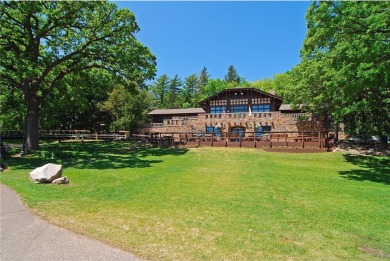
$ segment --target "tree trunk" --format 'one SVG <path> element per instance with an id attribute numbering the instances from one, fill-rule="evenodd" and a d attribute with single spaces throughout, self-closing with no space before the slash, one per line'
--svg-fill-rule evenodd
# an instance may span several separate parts
<path id="1" fill-rule="evenodd" d="M 32 150 L 37 150 L 39 147 L 39 128 L 38 124 L 39 104 L 36 95 L 32 94 L 30 94 L 26 99 L 27 104 L 26 121 L 25 131 L 24 136 L 25 134 L 25 139 L 24 148 L 25 152 Z"/>

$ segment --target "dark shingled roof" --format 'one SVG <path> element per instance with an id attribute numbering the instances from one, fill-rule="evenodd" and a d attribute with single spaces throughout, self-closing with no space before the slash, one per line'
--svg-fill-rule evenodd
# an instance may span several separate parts
<path id="1" fill-rule="evenodd" d="M 147 114 L 150 115 L 162 115 L 179 114 L 202 114 L 206 112 L 201 108 L 188 108 L 186 109 L 157 109 L 152 111 Z"/>

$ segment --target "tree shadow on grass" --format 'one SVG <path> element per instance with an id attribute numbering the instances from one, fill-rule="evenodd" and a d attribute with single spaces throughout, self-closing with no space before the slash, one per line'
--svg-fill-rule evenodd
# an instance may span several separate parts
<path id="1" fill-rule="evenodd" d="M 174 156 L 180 156 L 186 154 L 189 149 L 181 148 L 144 148 L 128 142 L 113 142 L 109 143 L 69 143 L 51 144 L 40 147 L 40 150 L 31 155 L 21 158 L 14 158 L 8 159 L 7 165 L 15 169 L 33 169 L 48 163 L 53 163 L 62 164 L 65 168 L 69 167 L 81 169 L 108 169 L 131 168 L 145 168 L 150 167 L 154 164 L 164 162 L 160 159 L 149 159 L 146 157 L 160 157 L 169 155 Z"/>
<path id="2" fill-rule="evenodd" d="M 382 156 L 367 156 L 347 154 L 344 155 L 345 161 L 350 163 L 356 166 L 360 167 L 360 169 L 354 169 L 346 171 L 340 171 L 339 174 L 344 177 L 351 180 L 364 181 L 369 181 L 381 183 L 386 185 L 390 185 L 390 157 Z"/>

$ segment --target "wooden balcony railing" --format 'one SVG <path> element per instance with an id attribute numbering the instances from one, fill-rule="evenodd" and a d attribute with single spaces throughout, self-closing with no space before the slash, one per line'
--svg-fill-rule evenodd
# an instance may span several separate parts
<path id="1" fill-rule="evenodd" d="M 258 118 L 269 118 L 275 115 L 279 115 L 282 113 L 278 111 L 276 112 L 264 112 L 258 113 L 260 112 L 251 113 L 247 112 L 237 113 L 223 113 L 209 114 L 205 114 L 198 116 L 200 117 L 204 117 L 207 119 L 236 119 L 249 117 Z"/>

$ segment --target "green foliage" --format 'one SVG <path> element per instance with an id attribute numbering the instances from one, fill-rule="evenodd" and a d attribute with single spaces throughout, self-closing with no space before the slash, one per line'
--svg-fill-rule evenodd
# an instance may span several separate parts
<path id="1" fill-rule="evenodd" d="M 66 76 L 70 77 L 64 81 L 65 92 L 59 89 L 54 89 L 48 97 L 47 101 L 41 106 L 40 129 L 85 129 L 97 131 L 101 128 L 100 124 L 110 125 L 108 114 L 101 111 L 97 105 L 102 102 L 107 100 L 108 94 L 114 87 L 116 80 L 111 74 L 106 71 L 99 69 L 92 69 L 89 71 L 83 71 L 77 74 Z"/>
<path id="2" fill-rule="evenodd" d="M 204 96 L 201 98 L 205 99 L 208 97 L 225 89 L 229 87 L 228 86 L 227 82 L 218 78 L 216 79 L 210 79 L 204 89 Z"/>
<path id="3" fill-rule="evenodd" d="M 112 116 L 114 120 L 113 126 L 115 130 L 127 130 L 131 132 L 141 125 L 147 121 L 147 113 L 150 108 L 152 101 L 150 94 L 146 90 L 142 90 L 134 86 L 134 84 L 130 84 L 133 91 L 129 91 L 124 85 L 116 85 L 113 90 L 109 95 L 108 100 L 101 103 L 98 106 L 101 110 L 109 112 Z"/>
<path id="4" fill-rule="evenodd" d="M 290 72 L 295 79 L 295 87 L 288 91 L 291 95 L 292 100 L 296 103 L 304 103 L 309 110 L 331 117 L 336 122 L 342 121 L 346 122 L 350 132 L 365 134 L 377 134 L 381 135 L 390 133 L 390 76 L 389 72 L 390 62 L 390 2 L 314 2 L 308 11 L 306 17 L 308 26 L 308 30 L 302 51 L 302 62 Z"/>
<path id="5" fill-rule="evenodd" d="M 0 26 L 2 30 L 0 38 L 0 52 L 2 56 L 0 63 L 0 86 L 21 92 L 27 105 L 27 144 L 29 148 L 37 149 L 38 145 L 38 128 L 39 108 L 56 89 L 60 93 L 66 92 L 72 75 L 95 68 L 106 70 L 123 81 L 128 80 L 141 84 L 146 80 L 152 78 L 155 72 L 155 58 L 148 49 L 138 42 L 134 36 L 139 30 L 132 12 L 126 9 L 118 9 L 114 3 L 106 2 L 89 2 L 85 1 L 75 2 L 60 1 L 56 2 L 24 2 L 0 2 Z"/>
<path id="6" fill-rule="evenodd" d="M 0 85 L 0 125 L 2 129 L 15 130 L 22 130 L 23 126 L 24 126 L 25 108 L 26 107 L 21 93 L 14 90 L 3 85 Z"/>
<path id="7" fill-rule="evenodd" d="M 295 91 L 295 89 L 293 93 L 292 91 L 296 86 L 294 82 L 294 78 L 292 76 L 291 72 L 285 72 L 287 73 L 273 75 L 273 78 L 268 78 L 251 83 L 251 86 L 266 92 L 275 92 L 275 94 L 282 97 L 285 104 L 286 103 L 290 103 L 291 97 L 291 95 L 293 95 Z"/>

